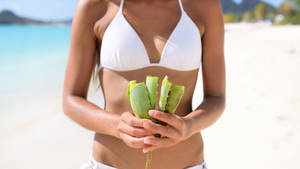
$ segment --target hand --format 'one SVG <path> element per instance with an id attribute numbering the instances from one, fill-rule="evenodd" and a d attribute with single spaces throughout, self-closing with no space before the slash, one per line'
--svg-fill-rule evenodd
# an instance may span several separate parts
<path id="1" fill-rule="evenodd" d="M 133 148 L 143 148 L 144 146 L 144 140 L 145 136 L 148 136 L 154 134 L 149 131 L 148 131 L 143 128 L 143 124 L 145 119 L 142 119 L 135 117 L 133 113 L 129 112 L 124 112 L 120 117 L 120 121 L 117 128 L 118 129 L 120 138 L 129 146 Z"/>
<path id="2" fill-rule="evenodd" d="M 146 119 L 144 120 L 143 127 L 147 130 L 152 132 L 153 133 L 157 133 L 161 134 L 161 137 L 156 137 L 152 135 L 148 136 L 145 137 L 144 141 L 145 145 L 143 148 L 143 152 L 146 153 L 146 152 L 165 147 L 169 147 L 175 145 L 180 142 L 187 139 L 189 136 L 187 120 L 177 115 L 158 111 L 159 110 L 149 110 L 149 115 L 156 119 L 160 120 L 168 124 L 166 126 L 154 123 L 150 120 Z"/>

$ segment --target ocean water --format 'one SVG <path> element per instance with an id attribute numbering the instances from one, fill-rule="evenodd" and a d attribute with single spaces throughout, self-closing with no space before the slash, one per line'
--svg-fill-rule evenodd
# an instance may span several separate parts
<path id="1" fill-rule="evenodd" d="M 61 72 L 64 67 L 67 57 L 69 48 L 71 26 L 40 26 L 30 25 L 26 26 L 20 25 L 2 25 L 0 28 L 0 74 L 3 80 L 1 84 L 6 86 L 0 88 L 1 93 L 10 91 L 9 88 L 15 87 L 20 85 L 18 82 L 26 81 L 37 76 L 42 76 L 47 78 L 47 75 L 53 74 L 53 72 Z"/>
<path id="2" fill-rule="evenodd" d="M 61 110 L 61 99 L 64 74 L 69 50 L 71 26 L 50 26 L 28 25 L 0 25 L 0 112 L 0 129 L 11 129 L 17 127 L 16 125 L 24 125 L 35 118 L 38 118 L 43 116 L 50 112 Z"/>

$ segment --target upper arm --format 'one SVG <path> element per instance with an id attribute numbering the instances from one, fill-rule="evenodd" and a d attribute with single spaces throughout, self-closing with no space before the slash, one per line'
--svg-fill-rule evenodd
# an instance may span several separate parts
<path id="1" fill-rule="evenodd" d="M 67 64 L 65 75 L 64 90 L 64 96 L 71 95 L 75 95 L 79 96 L 86 97 L 92 72 L 94 67 L 96 54 L 97 38 L 94 32 L 94 25 L 96 21 L 100 18 L 103 13 L 98 11 L 103 9 L 103 3 L 101 3 L 101 0 L 79 0 L 75 12 L 72 24 L 70 48 Z"/>
<path id="2" fill-rule="evenodd" d="M 204 97 L 211 96 L 221 96 L 225 97 L 225 70 L 224 47 L 224 25 L 222 9 L 221 5 L 219 0 L 207 0 L 205 5 L 207 6 L 203 12 L 205 16 L 203 20 L 205 25 L 205 32 L 202 39 L 203 39 L 202 48 L 203 48 L 202 61 Z"/>

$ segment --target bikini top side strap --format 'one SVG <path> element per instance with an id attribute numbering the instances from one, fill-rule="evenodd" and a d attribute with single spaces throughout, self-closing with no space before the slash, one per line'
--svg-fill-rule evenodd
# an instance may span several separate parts
<path id="1" fill-rule="evenodd" d="M 120 11 L 122 11 L 124 2 L 124 0 L 120 0 Z"/>
<path id="2" fill-rule="evenodd" d="M 178 0 L 178 2 L 182 13 L 184 11 L 182 3 L 182 0 Z"/>

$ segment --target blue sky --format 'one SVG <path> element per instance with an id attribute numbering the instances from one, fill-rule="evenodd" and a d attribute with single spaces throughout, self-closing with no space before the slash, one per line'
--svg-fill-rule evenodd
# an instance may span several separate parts
<path id="1" fill-rule="evenodd" d="M 78 0 L 0 0 L 0 10 L 7 9 L 13 10 L 15 12 L 20 15 L 38 19 L 48 20 L 55 19 L 68 19 L 72 17 Z M 268 2 L 274 5 L 278 5 L 285 0 L 262 0 Z M 239 2 L 243 1 L 241 0 L 235 0 L 233 1 Z"/>
<path id="2" fill-rule="evenodd" d="M 10 9 L 20 15 L 38 19 L 48 20 L 55 19 L 65 19 L 70 18 L 72 17 L 78 0 L 0 0 L 0 10 L 6 9 Z"/>

